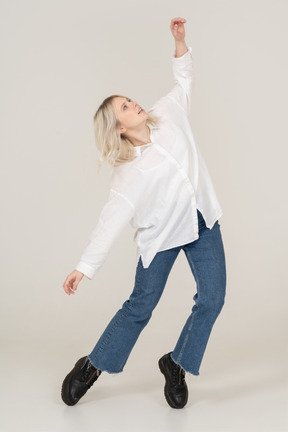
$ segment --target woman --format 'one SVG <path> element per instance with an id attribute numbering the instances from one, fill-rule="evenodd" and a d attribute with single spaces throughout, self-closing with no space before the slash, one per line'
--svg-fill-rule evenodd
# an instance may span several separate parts
<path id="1" fill-rule="evenodd" d="M 109 200 L 102 210 L 96 227 L 92 232 L 83 254 L 76 268 L 66 279 L 63 286 L 68 295 L 74 294 L 83 276 L 92 279 L 99 268 L 104 263 L 113 244 L 122 230 L 129 222 L 136 230 L 134 239 L 137 245 L 137 267 L 133 292 L 110 322 L 91 353 L 79 359 L 62 384 L 62 400 L 69 405 L 75 405 L 104 371 L 115 374 L 121 372 L 141 332 L 148 322 L 161 296 L 171 269 L 182 248 L 197 284 L 197 293 L 193 298 L 195 303 L 173 350 L 159 359 L 159 367 L 165 379 L 164 394 L 169 405 L 174 408 L 184 408 L 188 399 L 188 389 L 185 380 L 185 372 L 199 376 L 199 369 L 212 327 L 223 306 L 226 288 L 226 270 L 224 249 L 218 220 L 223 214 L 215 193 L 207 168 L 199 150 L 194 141 L 188 116 L 190 108 L 190 96 L 192 80 L 192 65 L 191 48 L 185 44 L 185 18 L 173 18 L 169 27 L 175 39 L 175 51 L 172 61 L 175 84 L 171 91 L 163 97 L 147 112 L 137 102 L 120 95 L 113 95 L 104 100 L 94 116 L 96 137 L 101 153 L 99 164 L 105 161 L 113 165 Z"/>

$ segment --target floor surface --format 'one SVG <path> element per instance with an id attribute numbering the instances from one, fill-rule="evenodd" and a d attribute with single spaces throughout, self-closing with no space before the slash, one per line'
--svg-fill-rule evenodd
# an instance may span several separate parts
<path id="1" fill-rule="evenodd" d="M 236 373 L 233 367 L 217 372 L 206 364 L 205 372 L 197 376 L 185 375 L 189 390 L 189 401 L 184 409 L 176 410 L 168 406 L 163 394 L 164 378 L 158 369 L 156 358 L 151 358 L 151 362 L 144 362 L 138 352 L 129 360 L 123 373 L 116 375 L 102 374 L 99 379 L 78 404 L 72 407 L 64 405 L 60 396 L 60 390 L 63 379 L 83 353 L 76 357 L 69 353 L 59 341 L 40 347 L 37 342 L 14 343 L 10 342 L 4 347 L 2 343 L 1 394 L 1 413 L 0 428 L 1 432 L 19 431 L 24 432 L 77 432 L 81 431 L 122 432 L 177 432 L 187 431 L 200 432 L 284 432 L 288 431 L 287 410 L 287 381 L 283 378 L 286 373 L 286 366 L 279 361 L 276 368 L 272 358 L 260 363 L 255 359 L 243 364 L 243 368 Z"/>

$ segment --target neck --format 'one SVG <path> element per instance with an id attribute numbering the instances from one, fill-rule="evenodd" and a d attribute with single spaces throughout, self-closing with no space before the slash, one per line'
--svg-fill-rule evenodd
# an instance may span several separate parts
<path id="1" fill-rule="evenodd" d="M 150 131 L 149 127 L 145 124 L 141 128 L 126 132 L 126 136 L 127 136 L 134 146 L 140 146 L 151 142 L 150 135 Z"/>

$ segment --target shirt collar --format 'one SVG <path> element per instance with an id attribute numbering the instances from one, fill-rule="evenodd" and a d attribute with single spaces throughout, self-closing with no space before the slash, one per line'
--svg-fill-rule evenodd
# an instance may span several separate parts
<path id="1" fill-rule="evenodd" d="M 150 146 L 154 143 L 154 130 L 159 128 L 157 127 L 159 126 L 154 126 L 150 124 L 147 124 L 147 125 L 150 129 L 150 136 L 151 142 L 149 143 L 138 146 L 134 146 L 136 156 L 140 156 L 145 149 L 146 148 Z"/>

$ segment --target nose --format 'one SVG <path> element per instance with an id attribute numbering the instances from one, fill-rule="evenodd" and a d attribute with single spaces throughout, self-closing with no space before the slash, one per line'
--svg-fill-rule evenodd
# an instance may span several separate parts
<path id="1" fill-rule="evenodd" d="M 134 108 L 135 108 L 139 107 L 138 103 L 136 102 L 138 101 L 134 101 Z"/>

